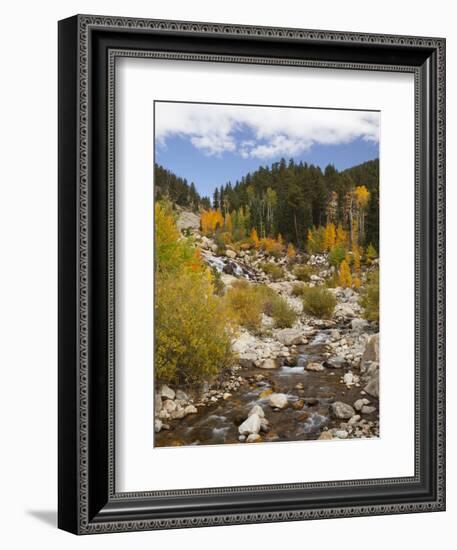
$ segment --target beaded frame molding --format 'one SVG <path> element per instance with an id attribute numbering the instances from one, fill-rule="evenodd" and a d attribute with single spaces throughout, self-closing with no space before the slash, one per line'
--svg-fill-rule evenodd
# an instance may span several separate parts
<path id="1" fill-rule="evenodd" d="M 445 91 L 445 39 L 433 38 L 125 18 L 79 15 L 59 21 L 59 500 L 58 527 L 77 534 L 113 532 L 434 511 L 445 510 L 445 371 L 444 311 Z M 117 57 L 132 57 L 226 63 L 267 64 L 338 69 L 407 72 L 414 74 L 415 98 L 415 471 L 414 477 L 255 486 L 118 493 L 114 483 L 114 392 L 115 388 L 114 323 L 114 230 L 115 62 Z"/>

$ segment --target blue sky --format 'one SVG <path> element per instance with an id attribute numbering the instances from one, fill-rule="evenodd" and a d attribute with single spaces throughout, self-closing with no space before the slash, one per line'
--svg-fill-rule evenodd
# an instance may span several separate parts
<path id="1" fill-rule="evenodd" d="M 198 192 L 202 195 L 212 196 L 215 187 L 230 181 L 234 183 L 247 173 L 279 161 L 282 157 L 288 160 L 292 158 L 297 162 L 302 161 L 323 167 L 332 163 L 339 170 L 379 157 L 379 112 L 247 106 L 161 102 L 155 102 L 155 161 L 196 185 Z"/>

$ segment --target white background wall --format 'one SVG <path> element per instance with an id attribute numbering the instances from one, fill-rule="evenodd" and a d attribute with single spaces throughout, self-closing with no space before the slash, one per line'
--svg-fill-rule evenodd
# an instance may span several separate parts
<path id="1" fill-rule="evenodd" d="M 0 541 L 3 548 L 124 548 L 126 544 L 138 548 L 158 546 L 191 548 L 294 547 L 386 549 L 406 545 L 417 550 L 433 547 L 455 538 L 451 521 L 457 510 L 455 461 L 457 446 L 453 434 L 457 409 L 452 401 L 456 386 L 453 345 L 457 327 L 454 314 L 456 303 L 454 236 L 457 228 L 457 216 L 452 214 L 457 205 L 455 152 L 457 146 L 455 124 L 457 88 L 456 39 L 452 3 L 442 0 L 428 1 L 420 0 L 371 2 L 355 0 L 300 1 L 232 0 L 225 2 L 194 0 L 140 1 L 110 0 L 42 2 L 10 2 L 2 7 L 1 43 L 1 78 L 0 249 L 1 253 L 0 316 L 0 361 L 2 377 L 0 384 L 0 518 Z M 448 324 L 449 346 L 448 363 L 449 425 L 448 458 L 448 509 L 447 513 L 364 518 L 114 535 L 78 538 L 55 529 L 56 488 L 57 254 L 57 20 L 77 13 L 82 13 L 196 20 L 340 30 L 440 36 L 448 38 L 448 199 Z"/>

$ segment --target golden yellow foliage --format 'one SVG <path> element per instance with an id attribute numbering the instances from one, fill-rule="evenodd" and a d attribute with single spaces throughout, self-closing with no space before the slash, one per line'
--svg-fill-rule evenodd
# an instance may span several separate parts
<path id="1" fill-rule="evenodd" d="M 356 277 L 353 280 L 353 287 L 356 289 L 360 288 L 361 284 L 361 282 L 360 278 Z"/>
<path id="2" fill-rule="evenodd" d="M 158 202 L 155 205 L 155 248 L 156 270 L 163 271 L 172 272 L 190 268 L 194 271 L 205 269 L 204 264 L 198 256 L 197 250 L 185 239 L 180 239 L 180 234 L 176 226 L 172 213 L 167 211 L 167 207 Z"/>
<path id="3" fill-rule="evenodd" d="M 231 314 L 222 298 L 215 296 L 211 278 L 208 273 L 197 273 L 184 270 L 178 274 L 174 273 L 161 273 L 156 275 L 155 326 L 155 375 L 159 380 L 182 383 L 196 382 L 216 374 L 222 368 L 229 365 L 231 361 Z"/>
<path id="4" fill-rule="evenodd" d="M 350 269 L 347 261 L 343 260 L 341 263 L 339 272 L 340 284 L 343 288 L 350 287 L 352 286 L 352 277 Z"/>
<path id="5" fill-rule="evenodd" d="M 356 245 L 354 246 L 353 247 L 353 267 L 356 274 L 360 274 L 361 266 L 361 259 L 360 248 Z"/>
<path id="6" fill-rule="evenodd" d="M 250 235 L 250 238 L 256 248 L 259 248 L 260 246 L 260 240 L 258 236 L 256 228 L 253 228 Z"/>
<path id="7" fill-rule="evenodd" d="M 364 208 L 367 206 L 369 200 L 370 194 L 370 193 L 364 184 L 355 188 L 355 194 L 357 202 L 359 206 L 359 207 Z"/>
<path id="8" fill-rule="evenodd" d="M 296 257 L 296 252 L 295 248 L 292 243 L 289 243 L 287 249 L 287 257 L 292 260 L 293 259 Z"/>
<path id="9" fill-rule="evenodd" d="M 231 362 L 231 336 L 232 318 L 224 299 L 214 295 L 213 277 L 201 258 L 199 252 L 188 239 L 181 238 L 172 214 L 166 207 L 156 202 L 155 209 L 155 256 L 156 262 L 155 281 L 155 375 L 158 380 L 169 382 L 193 382 L 210 377 Z"/>
<path id="10" fill-rule="evenodd" d="M 200 220 L 201 227 L 204 234 L 210 234 L 215 233 L 216 229 L 221 228 L 224 224 L 224 219 L 220 209 L 216 209 L 202 210 Z"/>
<path id="11" fill-rule="evenodd" d="M 343 228 L 341 224 L 339 224 L 336 231 L 336 246 L 343 245 L 343 246 L 347 244 L 347 242 L 348 238 L 347 233 Z"/>
<path id="12" fill-rule="evenodd" d="M 335 225 L 332 223 L 328 223 L 325 228 L 325 249 L 328 250 L 332 249 L 335 246 L 336 242 L 336 232 Z"/>

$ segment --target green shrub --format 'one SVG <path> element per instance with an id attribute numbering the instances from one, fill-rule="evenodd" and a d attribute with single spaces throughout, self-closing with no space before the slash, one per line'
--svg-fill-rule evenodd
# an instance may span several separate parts
<path id="1" fill-rule="evenodd" d="M 211 270 L 212 281 L 214 290 L 214 294 L 218 296 L 222 296 L 224 294 L 225 286 L 223 282 L 221 277 L 221 273 L 214 267 L 212 267 Z"/>
<path id="2" fill-rule="evenodd" d="M 305 291 L 306 287 L 306 285 L 300 282 L 301 283 L 294 283 L 292 286 L 291 294 L 296 297 L 302 297 Z"/>
<path id="3" fill-rule="evenodd" d="M 339 286 L 339 276 L 337 271 L 335 271 L 330 277 L 325 280 L 325 284 L 323 285 L 327 288 L 335 288 Z"/>
<path id="4" fill-rule="evenodd" d="M 226 297 L 230 309 L 240 325 L 251 331 L 256 332 L 260 330 L 261 324 L 261 317 L 263 310 L 263 299 L 260 293 L 256 291 L 254 285 L 251 285 L 245 281 L 237 281 L 227 292 Z"/>
<path id="5" fill-rule="evenodd" d="M 367 248 L 366 250 L 365 257 L 366 264 L 369 266 L 378 255 L 378 254 L 374 246 L 370 243 Z"/>
<path id="6" fill-rule="evenodd" d="M 272 289 L 265 285 L 256 285 L 250 284 L 245 281 L 237 281 L 227 292 L 227 299 L 229 306 L 240 325 L 255 333 L 259 332 L 261 328 L 262 313 L 272 317 L 276 327 L 281 328 L 291 327 L 295 322 L 297 318 L 297 314 L 289 305 L 285 299 L 280 296 Z"/>
<path id="7" fill-rule="evenodd" d="M 364 310 L 363 315 L 364 318 L 370 321 L 379 321 L 379 269 L 370 274 L 364 289 L 361 294 L 361 304 Z"/>
<path id="8" fill-rule="evenodd" d="M 230 322 L 231 314 L 227 308 L 223 299 L 214 295 L 210 277 L 190 271 L 184 270 L 178 273 L 167 274 L 161 273 L 156 274 L 155 324 L 155 375 L 157 379 L 164 382 L 187 383 L 199 382 L 217 374 L 221 369 L 229 365 L 232 359 Z"/>
<path id="9" fill-rule="evenodd" d="M 165 204 L 156 203 L 155 208 L 155 335 L 154 375 L 159 382 L 192 383 L 209 379 L 232 362 L 231 342 L 233 325 L 232 315 L 226 304 L 225 299 L 214 295 L 215 288 L 211 273 L 190 241 L 181 237 L 172 214 Z"/>
<path id="10" fill-rule="evenodd" d="M 312 267 L 305 264 L 299 264 L 294 267 L 293 272 L 295 276 L 299 281 L 308 282 L 311 280 L 311 275 L 313 275 L 314 271 Z"/>
<path id="11" fill-rule="evenodd" d="M 347 251 L 345 247 L 341 245 L 339 245 L 332 248 L 329 253 L 328 258 L 330 264 L 337 268 L 339 268 L 342 262 L 346 259 Z"/>
<path id="12" fill-rule="evenodd" d="M 275 281 L 280 279 L 284 277 L 284 269 L 280 266 L 273 263 L 270 263 L 267 262 L 260 264 L 260 268 Z"/>
<path id="13" fill-rule="evenodd" d="M 298 316 L 294 309 L 289 305 L 285 299 L 278 295 L 269 305 L 269 315 L 274 319 L 276 328 L 288 328 L 293 326 L 296 321 Z"/>
<path id="14" fill-rule="evenodd" d="M 323 318 L 330 318 L 332 315 L 336 304 L 336 300 L 333 294 L 327 289 L 320 287 L 306 287 L 303 291 L 303 305 L 304 311 L 316 317 Z"/>

